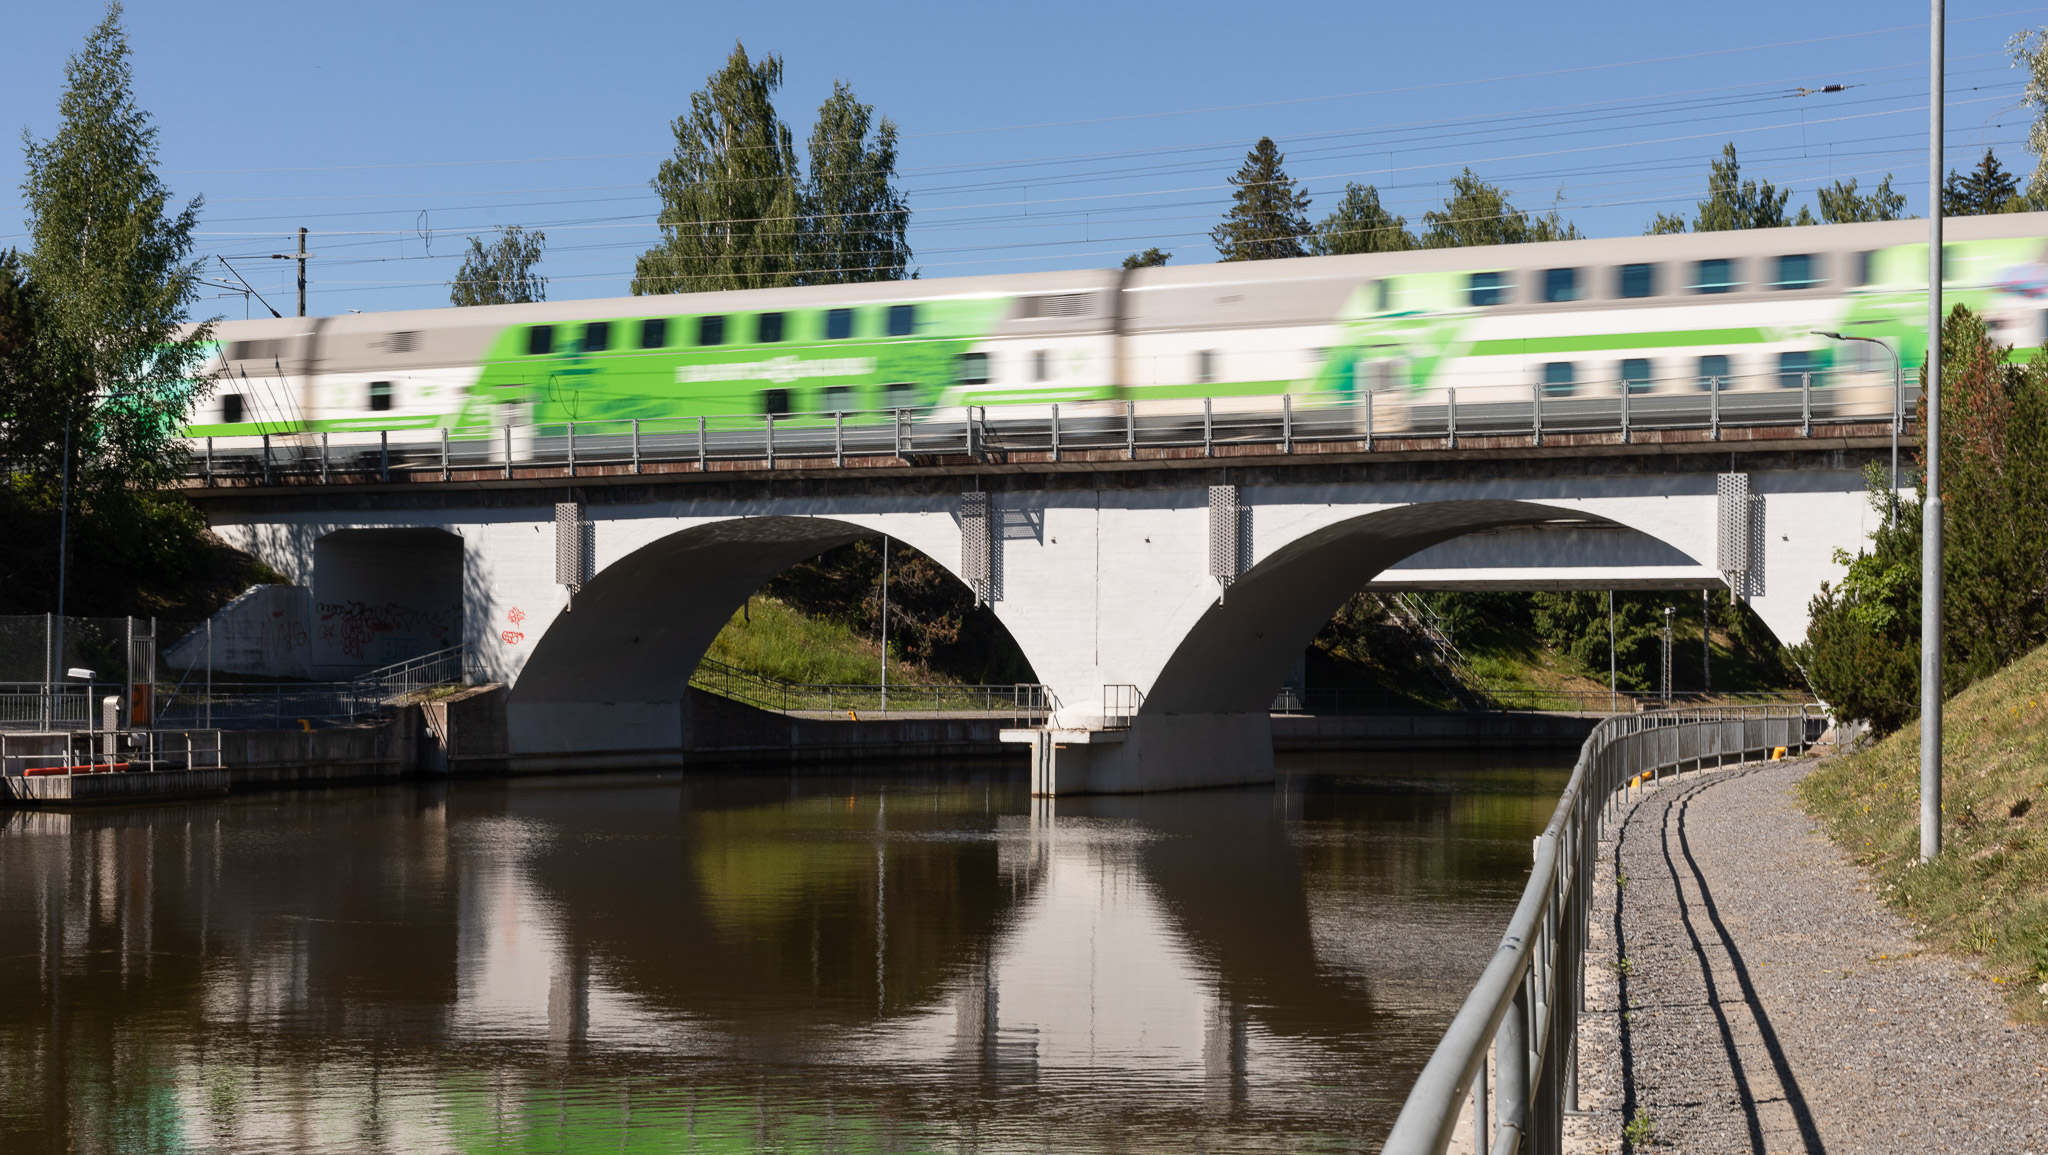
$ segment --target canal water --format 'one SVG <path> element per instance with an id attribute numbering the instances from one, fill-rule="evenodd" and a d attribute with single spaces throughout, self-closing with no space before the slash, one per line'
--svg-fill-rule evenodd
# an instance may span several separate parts
<path id="1" fill-rule="evenodd" d="M 1347 755 L 1285 761 L 1276 787 L 1033 804 L 1019 775 L 988 769 L 831 777 L 582 777 L 250 795 L 179 806 L 0 816 L 0 1152 L 1376 1151 L 1410 1083 L 1500 936 L 1566 773 L 1563 760 Z"/>

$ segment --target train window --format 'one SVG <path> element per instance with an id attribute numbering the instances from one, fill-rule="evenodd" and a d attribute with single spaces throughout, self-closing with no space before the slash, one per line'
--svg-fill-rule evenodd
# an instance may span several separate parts
<path id="1" fill-rule="evenodd" d="M 791 402 L 791 391 L 786 388 L 773 388 L 762 391 L 763 413 L 772 416 L 786 415 L 790 412 Z"/>
<path id="2" fill-rule="evenodd" d="M 643 349 L 656 349 L 667 345 L 667 320 L 663 318 L 645 319 L 641 322 L 639 346 Z"/>
<path id="3" fill-rule="evenodd" d="M 609 322 L 589 322 L 585 327 L 583 348 L 586 353 L 605 351 L 609 344 Z"/>
<path id="4" fill-rule="evenodd" d="M 551 353 L 553 344 L 553 327 L 549 325 L 537 325 L 531 327 L 528 332 L 527 351 L 529 355 L 545 355 Z"/>
<path id="5" fill-rule="evenodd" d="M 1779 359 L 1779 385 L 1784 388 L 1801 388 L 1804 378 L 1810 377 L 1814 385 L 1821 385 L 1823 367 L 1819 353 L 1803 350 L 1781 352 Z"/>
<path id="6" fill-rule="evenodd" d="M 1385 312 L 1391 310 L 1392 284 L 1390 279 L 1383 279 L 1376 283 L 1376 311 Z"/>
<path id="7" fill-rule="evenodd" d="M 853 310 L 849 308 L 829 309 L 826 315 L 826 338 L 832 340 L 846 339 L 851 337 L 853 332 Z"/>
<path id="8" fill-rule="evenodd" d="M 913 383 L 898 382 L 887 384 L 884 388 L 884 408 L 895 409 L 914 408 L 917 404 L 916 387 Z"/>
<path id="9" fill-rule="evenodd" d="M 1810 254 L 1784 254 L 1777 257 L 1777 276 L 1771 287 L 1782 290 L 1810 288 L 1820 283 L 1816 258 Z"/>
<path id="10" fill-rule="evenodd" d="M 237 424 L 242 422 L 244 413 L 243 396 L 236 393 L 221 394 L 221 420 L 227 424 Z"/>
<path id="11" fill-rule="evenodd" d="M 375 381 L 370 383 L 368 392 L 369 408 L 373 411 L 389 411 L 393 404 L 393 387 L 390 381 Z"/>
<path id="12" fill-rule="evenodd" d="M 958 380 L 961 385 L 980 385 L 987 384 L 991 377 L 990 355 L 985 352 L 968 352 L 960 355 L 958 359 Z"/>
<path id="13" fill-rule="evenodd" d="M 1652 366 L 1648 358 L 1627 358 L 1620 363 L 1620 378 L 1626 384 L 1629 394 L 1639 394 L 1649 392 L 1653 385 Z"/>
<path id="14" fill-rule="evenodd" d="M 1943 246 L 1941 261 L 1942 271 L 1941 275 L 1944 283 L 1950 282 L 1956 278 L 1959 256 L 1959 246 L 1951 244 Z"/>
<path id="15" fill-rule="evenodd" d="M 1579 285 L 1579 270 L 1572 268 L 1544 270 L 1544 300 L 1548 302 L 1568 302 L 1578 300 L 1582 295 Z"/>
<path id="16" fill-rule="evenodd" d="M 1469 277 L 1469 299 L 1472 306 L 1490 306 L 1506 303 L 1508 291 L 1503 272 L 1473 272 Z"/>
<path id="17" fill-rule="evenodd" d="M 717 346 L 724 343 L 726 318 L 722 315 L 709 315 L 698 318 L 697 333 L 697 344 L 701 346 Z"/>
<path id="18" fill-rule="evenodd" d="M 916 325 L 916 305 L 893 305 L 889 307 L 887 317 L 889 336 L 909 336 L 914 332 Z"/>
<path id="19" fill-rule="evenodd" d="M 1735 276 L 1734 262 L 1727 258 L 1711 258 L 1696 262 L 1694 290 L 1701 294 L 1727 293 L 1740 285 Z"/>
<path id="20" fill-rule="evenodd" d="M 1706 354 L 1699 358 L 1698 367 L 1699 389 L 1703 391 L 1726 390 L 1730 385 L 1730 359 L 1724 354 Z"/>
<path id="21" fill-rule="evenodd" d="M 1576 374 L 1574 362 L 1550 362 L 1543 365 L 1543 395 L 1551 397 L 1571 396 L 1574 392 L 1576 384 Z"/>
<path id="22" fill-rule="evenodd" d="M 778 343 L 784 339 L 785 329 L 785 314 L 778 312 L 760 314 L 757 320 L 756 336 L 759 343 Z"/>
<path id="23" fill-rule="evenodd" d="M 852 392 L 851 387 L 844 385 L 833 385 L 823 389 L 821 395 L 821 411 L 827 413 L 845 413 L 853 411 L 851 396 Z"/>
<path id="24" fill-rule="evenodd" d="M 1200 350 L 1195 355 L 1195 380 L 1199 383 L 1210 383 L 1216 380 L 1216 354 L 1214 350 Z"/>
<path id="25" fill-rule="evenodd" d="M 1850 282 L 1852 286 L 1864 286 L 1871 283 L 1872 277 L 1874 251 L 1861 251 L 1850 254 Z"/>
<path id="26" fill-rule="evenodd" d="M 1645 298 L 1655 295 L 1655 266 L 1647 263 L 1624 264 L 1619 271 L 1619 296 L 1623 298 Z"/>
<path id="27" fill-rule="evenodd" d="M 1048 350 L 1041 349 L 1033 351 L 1032 360 L 1032 381 L 1037 382 L 1044 382 L 1050 379 L 1050 354 Z"/>

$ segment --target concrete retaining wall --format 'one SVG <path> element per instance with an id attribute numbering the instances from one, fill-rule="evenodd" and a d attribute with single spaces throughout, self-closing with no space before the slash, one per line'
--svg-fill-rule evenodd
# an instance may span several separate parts
<path id="1" fill-rule="evenodd" d="M 418 724 L 417 709 L 402 710 L 398 722 L 316 730 L 224 731 L 222 756 L 234 788 L 397 780 L 412 771 L 414 742 L 411 737 Z M 412 730 L 404 725 L 410 715 Z"/>

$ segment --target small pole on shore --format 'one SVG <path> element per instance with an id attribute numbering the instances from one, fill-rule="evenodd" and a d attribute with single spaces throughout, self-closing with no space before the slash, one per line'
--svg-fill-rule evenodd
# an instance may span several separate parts
<path id="1" fill-rule="evenodd" d="M 881 598 L 880 631 L 881 635 L 881 676 L 880 709 L 886 713 L 888 709 L 888 591 L 890 540 L 885 534 L 882 549 Z"/>
<path id="2" fill-rule="evenodd" d="M 1615 620 L 1614 615 L 1614 593 L 1610 589 L 1607 593 L 1607 612 L 1610 640 L 1610 714 L 1618 713 L 1618 693 Z"/>

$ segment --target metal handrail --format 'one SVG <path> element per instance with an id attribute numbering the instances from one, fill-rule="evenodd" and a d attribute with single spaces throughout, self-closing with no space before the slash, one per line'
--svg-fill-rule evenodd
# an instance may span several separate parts
<path id="1" fill-rule="evenodd" d="M 1013 718 L 1045 714 L 1045 687 L 1035 683 L 985 684 L 937 683 L 799 683 L 749 671 L 709 657 L 701 659 L 689 682 L 694 687 L 762 709 L 787 714 L 896 714 L 915 712 L 1007 715 Z"/>
<path id="2" fill-rule="evenodd" d="M 1656 692 L 1523 687 L 1497 687 L 1478 684 L 1463 687 L 1458 707 L 1443 712 L 1475 713 L 1541 712 L 1599 714 L 1637 713 L 1677 703 L 1691 707 L 1759 705 L 1808 705 L 1815 701 L 1811 695 L 1795 691 L 1722 692 L 1676 691 L 1668 699 Z M 1298 690 L 1283 686 L 1274 698 L 1269 712 L 1281 716 L 1436 711 L 1440 708 L 1407 691 L 1374 687 L 1321 687 Z"/>
<path id="3" fill-rule="evenodd" d="M 1777 748 L 1804 749 L 1818 737 L 1827 719 L 1817 706 L 1763 706 L 1664 711 L 1608 718 L 1588 737 L 1551 821 L 1535 842 L 1531 877 L 1496 951 L 1418 1077 L 1382 1150 L 1390 1155 L 1439 1155 L 1453 1140 L 1467 1102 L 1472 1103 L 1472 1150 L 1512 1155 L 1526 1144 L 1538 1151 L 1560 1150 L 1564 1114 L 1578 1107 L 1577 1025 L 1584 1008 L 1584 956 L 1593 876 L 1602 825 L 1615 809 L 1616 795 L 1648 778 L 1767 753 Z M 1486 1074 L 1490 1054 L 1498 1088 L 1497 1103 L 1489 1114 Z"/>
<path id="4" fill-rule="evenodd" d="M 1654 391 L 1593 382 L 1565 397 L 1528 385 L 1462 385 L 1452 394 L 1399 389 L 1376 392 L 1341 390 L 1207 399 L 1139 399 L 993 405 L 960 404 L 760 415 L 611 419 L 404 430 L 295 432 L 193 439 L 187 477 L 208 486 L 301 477 L 328 482 L 420 478 L 451 482 L 457 471 L 513 477 L 518 469 L 566 470 L 575 475 L 762 465 L 817 458 L 845 467 L 932 457 L 1043 453 L 1049 459 L 1094 450 L 1134 457 L 1139 449 L 1295 453 L 1303 446 L 1352 442 L 1359 451 L 1471 444 L 1489 438 L 1549 438 L 1694 430 L 1719 438 L 1724 430 L 1786 427 L 1809 439 L 1823 426 L 1900 421 L 1892 385 L 1837 384 L 1807 374 L 1794 383 L 1770 372 L 1749 377 L 1750 388 L 1704 387 L 1692 378 L 1666 380 Z"/>

